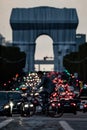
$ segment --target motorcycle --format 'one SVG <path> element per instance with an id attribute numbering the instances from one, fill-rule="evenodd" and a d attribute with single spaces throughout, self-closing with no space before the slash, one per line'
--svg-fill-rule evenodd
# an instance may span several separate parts
<path id="1" fill-rule="evenodd" d="M 40 113 L 38 114 L 40 114 L 42 110 L 42 99 L 39 94 L 38 92 L 35 92 L 31 93 L 31 101 L 34 106 L 34 114 Z"/>
<path id="2" fill-rule="evenodd" d="M 59 97 L 58 92 L 53 92 L 50 97 L 49 106 L 49 116 L 59 118 L 57 117 L 61 117 L 63 115 L 63 111 L 60 100 L 59 101 Z"/>
<path id="3" fill-rule="evenodd" d="M 21 104 L 21 116 L 27 116 L 28 117 L 33 115 L 34 113 L 34 105 L 28 100 L 23 99 L 22 103 Z"/>
<path id="4" fill-rule="evenodd" d="M 50 95 L 47 97 L 46 93 L 42 93 L 42 94 L 38 92 L 35 92 L 31 93 L 31 101 L 34 106 L 34 114 L 39 114 L 37 113 L 42 114 L 44 114 L 48 116 L 55 117 L 61 117 L 63 114 L 63 110 L 60 103 L 58 95 L 58 92 L 54 92 Z"/>
<path id="5" fill-rule="evenodd" d="M 35 92 L 31 93 L 31 101 L 34 106 L 34 114 L 46 114 L 46 116 L 49 112 L 48 113 L 49 108 L 48 110 L 49 107 L 49 103 L 48 98 L 47 98 L 45 93 L 42 94 L 38 92 Z"/>

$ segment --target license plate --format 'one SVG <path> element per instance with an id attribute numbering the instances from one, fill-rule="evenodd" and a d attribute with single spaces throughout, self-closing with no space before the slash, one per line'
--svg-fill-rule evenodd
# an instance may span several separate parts
<path id="1" fill-rule="evenodd" d="M 69 107 L 71 105 L 67 103 L 64 104 L 65 107 Z"/>
<path id="2" fill-rule="evenodd" d="M 36 112 L 41 112 L 42 108 L 39 106 L 36 107 Z"/>
<path id="3" fill-rule="evenodd" d="M 83 109 L 83 105 L 80 105 L 80 109 Z"/>
<path id="4" fill-rule="evenodd" d="M 66 107 L 67 106 L 71 106 L 68 104 L 63 105 Z"/>

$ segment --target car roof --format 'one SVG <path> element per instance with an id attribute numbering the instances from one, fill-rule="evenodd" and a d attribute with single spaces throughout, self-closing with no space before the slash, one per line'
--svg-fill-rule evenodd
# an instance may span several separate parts
<path id="1" fill-rule="evenodd" d="M 20 91 L 7 91 L 3 90 L 5 91 L 1 90 L 0 92 L 16 92 L 20 93 Z"/>
<path id="2" fill-rule="evenodd" d="M 0 91 L 0 93 L 17 93 L 21 94 L 21 92 L 19 91 Z"/>

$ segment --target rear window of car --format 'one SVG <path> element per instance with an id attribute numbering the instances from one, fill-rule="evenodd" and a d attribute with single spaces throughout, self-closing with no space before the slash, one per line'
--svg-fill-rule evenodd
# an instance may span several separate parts
<path id="1" fill-rule="evenodd" d="M 0 92 L 0 100 L 7 100 L 8 99 L 7 94 L 6 92 Z"/>
<path id="2" fill-rule="evenodd" d="M 16 99 L 21 99 L 22 97 L 20 93 L 12 92 L 8 92 L 8 95 L 9 99 L 13 99 L 18 100 Z"/>
<path id="3" fill-rule="evenodd" d="M 81 93 L 80 91 L 80 96 L 87 96 L 87 89 L 82 89 Z"/>

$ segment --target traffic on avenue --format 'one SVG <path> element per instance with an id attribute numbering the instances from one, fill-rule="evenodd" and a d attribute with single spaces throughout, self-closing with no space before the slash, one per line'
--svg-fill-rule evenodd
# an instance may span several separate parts
<path id="1" fill-rule="evenodd" d="M 77 75 L 73 75 L 71 74 L 66 70 L 63 72 L 53 72 L 55 71 L 49 72 L 31 72 L 26 74 L 21 77 L 20 78 L 18 74 L 14 79 L 14 82 L 10 82 L 3 85 L 3 89 L 1 90 L 0 91 L 0 129 L 3 130 L 20 130 L 18 129 L 25 130 L 84 130 L 82 129 L 87 130 L 87 84 L 80 80 Z M 52 88 L 52 84 L 49 89 L 46 88 L 47 82 L 51 82 L 54 86 L 53 90 Z M 39 74 L 43 74 L 43 75 L 42 79 Z M 50 94 L 49 92 L 48 90 L 50 90 Z"/>

